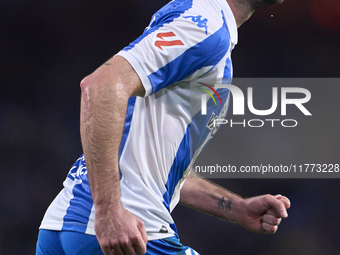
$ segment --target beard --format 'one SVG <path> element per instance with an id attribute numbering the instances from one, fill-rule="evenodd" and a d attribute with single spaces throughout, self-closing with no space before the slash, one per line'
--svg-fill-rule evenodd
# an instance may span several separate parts
<path id="1" fill-rule="evenodd" d="M 252 9 L 257 10 L 268 6 L 274 4 L 280 4 L 285 0 L 246 0 Z"/>

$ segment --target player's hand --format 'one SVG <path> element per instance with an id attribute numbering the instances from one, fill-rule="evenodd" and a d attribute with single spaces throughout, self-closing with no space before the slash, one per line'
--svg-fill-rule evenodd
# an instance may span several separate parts
<path id="1" fill-rule="evenodd" d="M 239 224 L 247 229 L 257 233 L 274 234 L 277 230 L 282 218 L 287 218 L 288 216 L 287 211 L 290 207 L 290 202 L 288 198 L 281 195 L 271 196 L 273 195 L 264 195 L 260 196 L 251 198 L 244 200 L 243 212 Z"/>
<path id="2" fill-rule="evenodd" d="M 138 218 L 131 213 L 126 210 L 122 207 L 118 208 L 120 209 L 116 209 L 114 213 L 105 212 L 105 213 L 96 213 L 95 224 L 95 230 L 97 238 L 102 250 L 105 255 L 136 255 L 137 253 L 141 255 L 146 253 L 146 249 L 147 237 L 143 221 Z"/>

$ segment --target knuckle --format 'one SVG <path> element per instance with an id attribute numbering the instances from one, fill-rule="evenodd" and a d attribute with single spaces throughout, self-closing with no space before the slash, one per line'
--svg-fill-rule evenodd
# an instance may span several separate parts
<path id="1" fill-rule="evenodd" d="M 101 247 L 110 247 L 110 243 L 108 239 L 102 239 L 97 241 L 99 242 L 99 243 Z"/>
<path id="2" fill-rule="evenodd" d="M 267 204 L 268 204 L 271 198 L 271 195 L 267 194 L 263 196 L 263 201 Z"/>
<path id="3" fill-rule="evenodd" d="M 267 223 L 266 223 L 263 225 L 263 229 L 267 232 L 265 233 L 272 234 L 276 233 L 276 232 L 278 228 L 276 225 L 271 225 Z"/>
<path id="4" fill-rule="evenodd" d="M 111 243 L 111 247 L 115 248 L 119 247 L 119 243 L 118 240 L 113 240 Z"/>
<path id="5" fill-rule="evenodd" d="M 271 226 L 270 229 L 270 233 L 272 234 L 276 233 L 277 230 L 277 226 Z"/>
<path id="6" fill-rule="evenodd" d="M 268 201 L 272 201 L 273 200 L 273 196 L 270 194 L 266 194 L 265 197 L 267 200 Z"/>
<path id="7" fill-rule="evenodd" d="M 135 233 L 131 235 L 131 241 L 134 243 L 138 243 L 140 239 L 139 240 L 139 235 Z"/>
<path id="8" fill-rule="evenodd" d="M 136 252 L 137 250 L 138 254 L 145 254 L 147 251 L 146 246 L 142 245 L 141 245 L 137 247 L 136 248 Z"/>
<path id="9" fill-rule="evenodd" d="M 129 245 L 129 241 L 127 237 L 122 237 L 119 241 L 120 245 L 124 247 L 127 247 Z"/>
<path id="10" fill-rule="evenodd" d="M 138 226 L 139 227 L 144 227 L 144 222 L 142 220 L 138 220 L 138 224 L 137 222 Z"/>

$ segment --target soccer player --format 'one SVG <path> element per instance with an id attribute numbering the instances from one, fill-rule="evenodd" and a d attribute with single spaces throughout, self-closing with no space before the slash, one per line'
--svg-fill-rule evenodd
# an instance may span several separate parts
<path id="1" fill-rule="evenodd" d="M 118 255 L 151 254 L 199 254 L 179 242 L 171 212 L 178 202 L 228 221 L 234 222 L 252 231 L 260 233 L 275 233 L 282 218 L 286 218 L 290 203 L 287 197 L 267 195 L 244 199 L 191 173 L 191 168 L 197 156 L 217 130 L 206 124 L 214 117 L 224 118 L 228 108 L 229 90 L 218 89 L 219 103 L 209 98 L 205 115 L 201 114 L 200 95 L 205 92 L 199 88 L 215 90 L 214 84 L 230 84 L 232 76 L 231 51 L 237 43 L 237 28 L 250 17 L 255 10 L 282 1 L 278 0 L 174 0 L 155 13 L 149 25 L 140 37 L 109 60 L 81 82 L 81 135 L 84 154 L 78 159 L 69 172 L 64 183 L 64 188 L 50 205 L 41 223 L 36 250 L 37 254 L 113 254 Z"/>

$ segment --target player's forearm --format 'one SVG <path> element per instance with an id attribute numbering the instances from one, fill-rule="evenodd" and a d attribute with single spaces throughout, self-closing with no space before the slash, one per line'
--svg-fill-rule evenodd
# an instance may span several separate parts
<path id="1" fill-rule="evenodd" d="M 118 162 L 118 153 L 124 122 L 128 96 L 120 93 L 115 85 L 111 85 L 108 81 L 95 75 L 85 78 L 82 82 L 81 119 L 81 137 L 87 168 L 90 186 L 93 199 L 96 209 L 104 208 L 104 210 L 111 205 L 120 205 L 119 175 Z"/>
<path id="2" fill-rule="evenodd" d="M 123 58 L 119 56 L 114 56 L 92 74 L 84 79 L 81 84 L 82 93 L 81 112 L 81 137 L 91 191 L 93 200 L 96 207 L 96 217 L 103 212 L 114 211 L 122 208 L 120 202 L 120 194 L 118 157 L 119 149 L 125 118 L 127 103 L 131 96 L 144 96 L 145 90 L 137 74 L 130 64 Z"/>
<path id="3" fill-rule="evenodd" d="M 239 223 L 239 219 L 243 212 L 244 203 L 244 199 L 237 195 L 219 186 L 199 177 L 194 174 L 196 173 L 191 173 L 181 190 L 181 197 L 180 202 L 184 205 L 214 216 L 227 221 Z"/>

